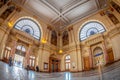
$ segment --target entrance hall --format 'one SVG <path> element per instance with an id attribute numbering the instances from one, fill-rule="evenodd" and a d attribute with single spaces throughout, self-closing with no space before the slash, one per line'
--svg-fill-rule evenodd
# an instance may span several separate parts
<path id="1" fill-rule="evenodd" d="M 54 80 L 111 80 L 120 80 L 119 74 L 120 70 L 119 66 L 120 62 L 120 4 L 120 0 L 0 0 L 0 80 L 43 80 L 49 80 L 47 79 Z"/>

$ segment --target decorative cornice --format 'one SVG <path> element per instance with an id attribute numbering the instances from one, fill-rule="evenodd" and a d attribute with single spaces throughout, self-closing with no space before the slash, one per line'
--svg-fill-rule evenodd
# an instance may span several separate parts
<path id="1" fill-rule="evenodd" d="M 85 42 L 86 45 L 88 46 L 93 45 L 100 42 L 104 40 L 103 37 L 104 36 L 100 34 L 96 34 L 96 35 L 89 37 Z"/>
<path id="2" fill-rule="evenodd" d="M 120 27 L 116 27 L 112 29 L 108 32 L 109 37 L 111 38 L 117 35 L 118 34 L 120 34 Z"/>

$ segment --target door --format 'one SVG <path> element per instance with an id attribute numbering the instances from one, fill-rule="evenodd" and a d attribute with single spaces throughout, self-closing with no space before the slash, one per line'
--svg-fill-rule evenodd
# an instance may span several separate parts
<path id="1" fill-rule="evenodd" d="M 84 57 L 84 70 L 90 70 L 90 66 L 89 55 L 88 57 Z"/>

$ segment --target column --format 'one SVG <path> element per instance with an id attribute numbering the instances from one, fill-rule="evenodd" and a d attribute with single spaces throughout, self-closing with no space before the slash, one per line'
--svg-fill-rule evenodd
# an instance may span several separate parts
<path id="1" fill-rule="evenodd" d="M 6 43 L 7 37 L 8 34 L 6 32 L 3 32 L 3 34 L 1 34 L 1 40 L 0 40 L 0 59 L 2 59 L 3 58 L 3 52 L 4 52 L 5 44 Z M 2 33 L 2 32 L 1 32 Z"/>
<path id="2" fill-rule="evenodd" d="M 108 57 L 107 50 L 105 44 L 104 40 L 103 42 L 102 40 L 103 51 L 104 57 L 105 55 L 105 60 L 106 64 L 109 62 Z"/>
<path id="3" fill-rule="evenodd" d="M 13 59 L 14 57 L 17 44 L 17 40 L 19 39 L 16 39 L 12 41 L 14 42 L 11 44 L 13 44 L 12 47 L 10 55 Z"/>
<path id="4" fill-rule="evenodd" d="M 29 65 L 29 60 L 31 48 L 32 46 L 30 44 L 26 52 L 25 61 L 24 66 L 27 67 L 25 66 Z"/>
<path id="5" fill-rule="evenodd" d="M 43 49 L 39 48 L 38 55 L 38 66 L 41 72 L 42 67 L 41 64 L 42 64 L 41 59 L 42 61 L 42 50 Z"/>
<path id="6" fill-rule="evenodd" d="M 39 54 L 38 59 L 39 60 L 38 64 L 40 71 L 43 71 L 44 70 L 43 65 L 43 60 L 41 59 L 43 59 L 44 47 L 44 43 L 42 43 L 39 49 L 39 51 L 38 56 Z"/>
<path id="7" fill-rule="evenodd" d="M 90 68 L 93 68 L 93 59 L 92 52 L 90 46 L 88 46 L 88 49 L 90 61 Z"/>
<path id="8" fill-rule="evenodd" d="M 71 27 L 69 28 L 68 29 L 69 33 L 68 31 L 69 39 L 69 43 L 73 42 L 72 41 L 72 38 Z"/>

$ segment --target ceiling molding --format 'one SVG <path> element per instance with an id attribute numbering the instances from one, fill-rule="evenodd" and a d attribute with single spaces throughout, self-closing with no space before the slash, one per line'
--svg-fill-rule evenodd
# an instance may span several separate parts
<path id="1" fill-rule="evenodd" d="M 103 8 L 104 8 L 107 3 L 106 4 L 106 0 L 58 0 L 60 1 L 54 0 L 12 0 L 14 1 L 26 10 L 30 13 L 38 17 L 39 19 L 52 26 L 57 30 L 63 30 L 65 27 L 74 23 L 81 20 L 82 19 L 98 11 Z M 58 23 L 62 23 L 62 27 L 60 24 Z M 23 5 L 21 5 L 19 4 L 23 3 Z M 19 3 L 20 1 L 21 3 Z"/>

